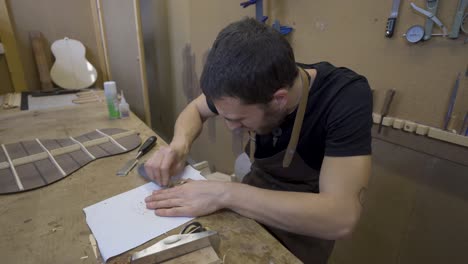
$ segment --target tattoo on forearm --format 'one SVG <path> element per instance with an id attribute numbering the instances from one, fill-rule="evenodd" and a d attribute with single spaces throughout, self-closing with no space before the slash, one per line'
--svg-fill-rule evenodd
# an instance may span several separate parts
<path id="1" fill-rule="evenodd" d="M 367 190 L 367 188 L 366 187 L 362 187 L 361 190 L 360 190 L 358 195 L 359 201 L 362 207 L 363 206 L 364 206 Z"/>

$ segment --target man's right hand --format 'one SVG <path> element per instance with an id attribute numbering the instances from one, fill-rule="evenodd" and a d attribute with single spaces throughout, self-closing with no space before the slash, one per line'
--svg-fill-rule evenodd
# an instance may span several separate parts
<path id="1" fill-rule="evenodd" d="M 206 97 L 202 94 L 190 103 L 187 106 L 177 118 L 174 130 L 174 135 L 171 144 L 167 147 L 161 147 L 145 164 L 145 169 L 149 178 L 153 180 L 161 186 L 167 186 L 169 183 L 170 177 L 176 175 L 183 170 L 185 166 L 185 162 L 192 143 L 198 136 L 201 132 L 203 123 L 207 118 L 217 115 L 211 111 L 207 103 Z"/>
<path id="2" fill-rule="evenodd" d="M 187 155 L 185 151 L 180 148 L 177 148 L 171 145 L 160 148 L 149 160 L 145 162 L 145 170 L 149 178 L 153 180 L 161 186 L 167 186 L 169 183 L 170 177 L 177 174 L 182 171 L 185 166 L 186 158 Z"/>

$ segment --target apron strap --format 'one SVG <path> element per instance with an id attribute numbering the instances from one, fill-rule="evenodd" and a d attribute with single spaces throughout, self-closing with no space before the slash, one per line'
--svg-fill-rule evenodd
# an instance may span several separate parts
<path id="1" fill-rule="evenodd" d="M 299 69 L 301 77 L 302 87 L 302 93 L 301 98 L 295 119 L 291 136 L 283 161 L 283 168 L 289 167 L 297 147 L 299 137 L 301 130 L 306 108 L 308 99 L 308 93 L 311 85 L 306 73 L 304 69 L 300 68 Z M 256 137 L 256 133 L 253 131 L 249 131 L 250 145 L 250 151 L 249 155 L 251 163 L 253 163 L 255 158 L 254 158 L 256 142 L 255 141 Z"/>
<path id="2" fill-rule="evenodd" d="M 250 162 L 253 164 L 255 158 L 254 157 L 256 146 L 256 133 L 253 131 L 249 131 L 249 138 L 250 144 L 249 142 L 250 148 L 249 154 L 250 160 Z"/>
<path id="3" fill-rule="evenodd" d="M 283 160 L 283 168 L 289 167 L 295 153 L 299 138 L 302 126 L 306 108 L 308 99 L 308 95 L 310 87 L 310 82 L 304 69 L 300 68 L 300 71 L 302 83 L 302 94 L 301 99 L 294 122 L 293 129 L 289 143 Z"/>

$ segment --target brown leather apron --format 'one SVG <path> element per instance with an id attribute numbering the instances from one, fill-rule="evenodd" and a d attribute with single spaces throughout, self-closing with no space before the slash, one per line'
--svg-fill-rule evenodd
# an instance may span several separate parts
<path id="1" fill-rule="evenodd" d="M 260 159 L 254 159 L 255 148 L 255 144 L 251 144 L 255 137 L 254 135 L 251 139 L 246 149 L 251 158 L 252 164 L 250 173 L 244 177 L 243 182 L 250 185 L 265 189 L 285 191 L 319 193 L 319 183 L 318 181 L 320 172 L 308 166 L 296 151 L 298 141 L 304 117 L 310 86 L 309 81 L 304 70 L 300 69 L 302 84 L 302 95 L 295 119 L 290 141 L 286 150 L 276 154 L 271 157 Z M 321 239 L 292 233 L 269 226 L 265 226 L 277 239 L 295 255 L 305 263 L 326 263 L 333 249 L 334 241 Z"/>

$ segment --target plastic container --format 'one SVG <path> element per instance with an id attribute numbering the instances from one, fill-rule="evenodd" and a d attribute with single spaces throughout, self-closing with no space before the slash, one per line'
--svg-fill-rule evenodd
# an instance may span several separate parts
<path id="1" fill-rule="evenodd" d="M 118 119 L 120 116 L 118 108 L 118 102 L 116 85 L 114 81 L 107 81 L 109 82 L 104 82 L 104 93 L 106 98 L 107 108 L 108 106 L 109 119 Z"/>
<path id="2" fill-rule="evenodd" d="M 120 118 L 128 118 L 130 114 L 129 105 L 126 101 L 124 96 L 123 89 L 121 92 L 121 100 L 119 106 Z"/>

